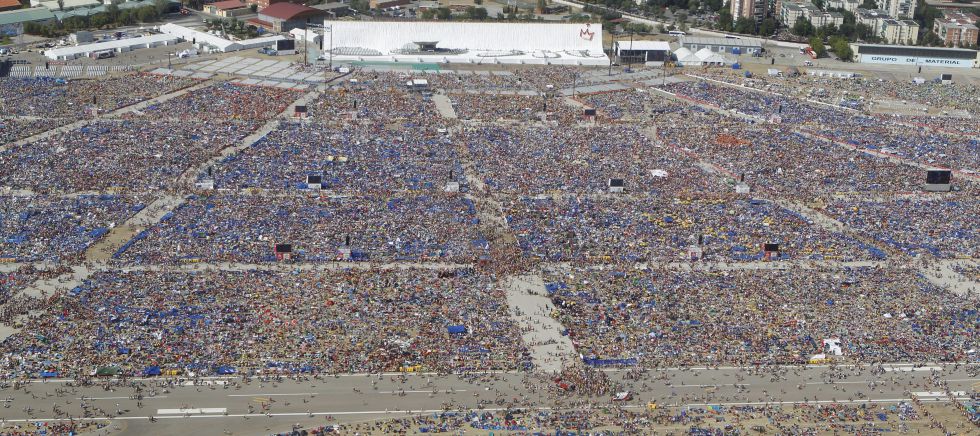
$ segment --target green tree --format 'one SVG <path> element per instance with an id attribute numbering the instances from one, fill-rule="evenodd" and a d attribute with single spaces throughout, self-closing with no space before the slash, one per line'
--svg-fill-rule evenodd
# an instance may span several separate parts
<path id="1" fill-rule="evenodd" d="M 923 46 L 939 46 L 943 44 L 943 40 L 931 30 L 925 30 L 921 35 L 921 40 L 919 44 Z"/>
<path id="2" fill-rule="evenodd" d="M 719 11 L 719 22 L 718 20 L 719 29 L 723 31 L 729 31 L 729 32 L 733 30 L 733 18 L 731 12 L 726 8 Z"/>
<path id="3" fill-rule="evenodd" d="M 538 0 L 537 3 L 537 10 L 542 13 L 544 13 L 543 12 L 547 5 L 547 0 Z M 482 4 L 482 0 L 480 0 L 481 2 Z"/>
<path id="4" fill-rule="evenodd" d="M 466 10 L 466 17 L 471 20 L 481 20 L 479 21 L 485 20 L 489 17 L 486 9 L 481 7 L 477 8 L 478 7 L 469 6 Z"/>
<path id="5" fill-rule="evenodd" d="M 850 45 L 845 43 L 841 45 L 835 49 L 835 53 L 841 61 L 849 62 L 853 60 L 853 51 L 850 46 Z"/>
<path id="6" fill-rule="evenodd" d="M 157 12 L 157 15 L 160 16 L 164 15 L 170 8 L 170 4 L 168 0 L 154 0 L 154 6 Z"/>
<path id="7" fill-rule="evenodd" d="M 90 25 L 95 28 L 100 28 L 107 25 L 113 23 L 107 13 L 100 13 L 89 17 Z"/>
<path id="8" fill-rule="evenodd" d="M 451 19 L 451 10 L 447 7 L 441 7 L 436 9 L 436 17 L 440 20 L 447 20 Z"/>
<path id="9" fill-rule="evenodd" d="M 756 24 L 754 20 L 749 18 L 743 17 L 739 17 L 735 23 L 734 30 L 736 33 L 747 34 L 754 34 L 755 32 Z"/>
<path id="10" fill-rule="evenodd" d="M 818 58 L 826 56 L 827 50 L 822 40 L 818 37 L 814 36 L 809 39 L 809 44 Z"/>
<path id="11" fill-rule="evenodd" d="M 758 34 L 765 37 L 768 37 L 774 34 L 778 28 L 777 22 L 772 18 L 765 18 L 760 25 Z"/>
<path id="12" fill-rule="evenodd" d="M 139 22 L 145 23 L 155 21 L 158 16 L 155 6 L 148 6 L 137 9 L 136 18 Z"/>
<path id="13" fill-rule="evenodd" d="M 864 0 L 862 3 L 861 8 L 866 9 L 876 9 L 878 8 L 877 4 L 875 0 Z"/>
<path id="14" fill-rule="evenodd" d="M 116 4 L 105 4 L 105 13 L 110 23 L 114 23 L 118 19 L 120 10 Z"/>
<path id="15" fill-rule="evenodd" d="M 851 61 L 853 57 L 853 52 L 848 41 L 845 37 L 837 35 L 833 37 L 829 40 L 830 46 L 839 59 L 843 61 Z"/>
<path id="16" fill-rule="evenodd" d="M 795 35 L 800 36 L 810 36 L 814 34 L 814 29 L 811 22 L 807 19 L 803 17 L 799 17 L 790 31 Z"/>

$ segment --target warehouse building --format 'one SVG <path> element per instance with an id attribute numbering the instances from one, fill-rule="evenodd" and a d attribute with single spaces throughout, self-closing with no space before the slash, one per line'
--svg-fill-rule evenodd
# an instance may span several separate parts
<path id="1" fill-rule="evenodd" d="M 980 57 L 977 50 L 927 47 L 866 44 L 852 44 L 852 48 L 856 61 L 863 63 L 937 67 L 960 68 L 980 68 Z"/>
<path id="2" fill-rule="evenodd" d="M 679 38 L 681 47 L 685 48 L 694 53 L 706 48 L 713 52 L 727 54 L 732 54 L 736 55 L 745 54 L 753 55 L 757 53 L 761 53 L 763 49 L 761 41 L 753 38 L 723 38 L 701 37 L 691 37 L 683 36 Z"/>

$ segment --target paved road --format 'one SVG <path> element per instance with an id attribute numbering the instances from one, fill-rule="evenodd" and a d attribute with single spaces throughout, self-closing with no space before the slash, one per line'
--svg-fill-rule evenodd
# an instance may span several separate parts
<path id="1" fill-rule="evenodd" d="M 542 407 L 573 407 L 585 397 L 558 400 L 542 392 L 549 383 L 545 378 L 527 384 L 522 373 L 495 373 L 472 377 L 425 374 L 345 375 L 320 379 L 244 382 L 236 378 L 212 378 L 199 381 L 138 379 L 128 382 L 142 385 L 143 399 L 138 406 L 133 387 L 115 387 L 108 390 L 103 386 L 76 387 L 68 380 L 30 383 L 23 389 L 3 388 L 0 398 L 5 405 L 0 414 L 8 424 L 37 419 L 49 420 L 83 416 L 83 403 L 91 410 L 103 409 L 95 415 L 114 414 L 118 408 L 122 413 L 112 421 L 111 434 L 175 434 L 182 431 L 200 431 L 202 425 L 214 430 L 205 433 L 256 434 L 287 430 L 294 423 L 310 424 L 349 423 L 413 413 L 431 414 L 452 407 L 499 409 L 509 405 Z M 750 369 L 727 367 L 712 369 L 667 369 L 643 373 L 639 380 L 629 380 L 630 373 L 619 370 L 608 371 L 611 380 L 638 394 L 624 407 L 641 408 L 651 399 L 661 405 L 748 404 L 811 402 L 893 403 L 909 399 L 913 392 L 923 400 L 939 400 L 944 385 L 963 398 L 980 385 L 977 366 L 929 365 L 923 367 L 885 366 L 885 372 L 850 366 L 783 367 L 755 372 Z M 605 397 L 590 399 L 600 404 L 612 401 Z"/>

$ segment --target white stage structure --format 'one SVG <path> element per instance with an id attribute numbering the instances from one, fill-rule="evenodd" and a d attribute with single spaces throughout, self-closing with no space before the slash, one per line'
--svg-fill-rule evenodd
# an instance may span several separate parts
<path id="1" fill-rule="evenodd" d="M 324 23 L 330 41 L 328 51 L 332 51 L 334 61 L 366 61 L 420 63 L 526 64 L 545 64 L 606 66 L 610 60 L 603 51 L 601 23 L 482 23 L 440 22 L 330 21 Z"/>

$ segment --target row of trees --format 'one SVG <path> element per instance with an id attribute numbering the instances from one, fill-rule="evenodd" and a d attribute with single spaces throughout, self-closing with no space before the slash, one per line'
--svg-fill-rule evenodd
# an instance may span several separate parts
<path id="1" fill-rule="evenodd" d="M 112 28 L 140 23 L 158 22 L 162 15 L 168 11 L 170 4 L 167 0 L 156 0 L 152 6 L 145 6 L 140 8 L 120 9 L 116 4 L 106 4 L 104 12 L 85 17 L 79 16 L 73 16 L 56 23 L 43 25 L 35 22 L 24 23 L 24 32 L 28 34 L 37 35 L 45 37 L 59 37 L 75 31 L 93 29 Z"/>

